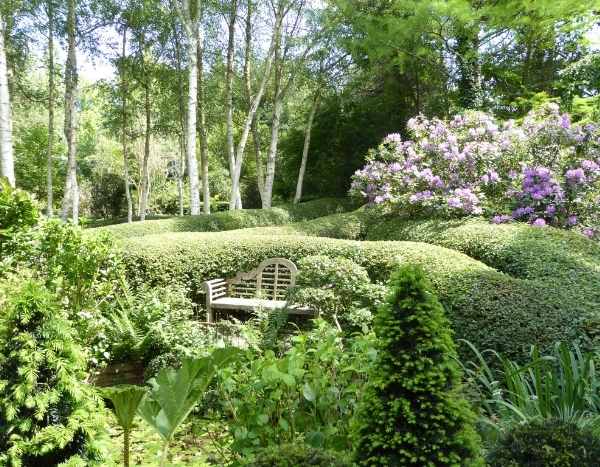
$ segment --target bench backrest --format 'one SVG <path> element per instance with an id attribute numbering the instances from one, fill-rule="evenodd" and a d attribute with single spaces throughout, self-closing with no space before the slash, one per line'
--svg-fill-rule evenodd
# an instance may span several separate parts
<path id="1" fill-rule="evenodd" d="M 259 296 L 264 299 L 277 300 L 285 300 L 287 295 L 287 290 L 295 285 L 296 278 L 298 271 L 294 263 L 287 259 L 283 258 L 270 258 L 261 262 L 257 268 L 248 272 L 243 272 L 239 273 L 233 278 L 227 280 L 228 286 L 228 295 L 235 297 L 252 298 Z"/>

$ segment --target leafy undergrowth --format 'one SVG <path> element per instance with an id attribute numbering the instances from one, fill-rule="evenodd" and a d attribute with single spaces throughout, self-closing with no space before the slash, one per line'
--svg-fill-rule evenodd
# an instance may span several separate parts
<path id="1" fill-rule="evenodd" d="M 200 419 L 194 419 L 193 423 L 186 423 L 176 437 L 174 442 L 169 451 L 169 467 L 205 467 L 224 464 L 216 446 L 214 439 L 224 439 L 226 433 L 221 425 Z M 131 465 L 137 465 L 147 467 L 158 467 L 160 463 L 161 450 L 163 443 L 159 435 L 137 417 L 132 434 L 131 443 Z M 110 443 L 106 450 L 110 456 L 104 464 L 108 467 L 116 467 L 122 465 L 123 461 L 122 454 L 122 430 L 114 423 L 109 427 Z"/>

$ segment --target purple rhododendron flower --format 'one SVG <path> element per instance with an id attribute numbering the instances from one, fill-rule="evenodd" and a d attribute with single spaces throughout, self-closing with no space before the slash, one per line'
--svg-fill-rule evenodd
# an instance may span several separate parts
<path id="1" fill-rule="evenodd" d="M 545 220 L 542 218 L 537 218 L 532 224 L 533 226 L 538 227 L 544 227 L 547 225 Z"/>

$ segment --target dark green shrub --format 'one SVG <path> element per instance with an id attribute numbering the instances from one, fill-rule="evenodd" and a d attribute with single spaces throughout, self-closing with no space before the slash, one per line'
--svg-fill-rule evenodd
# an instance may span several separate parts
<path id="1" fill-rule="evenodd" d="M 528 359 L 530 346 L 535 343 L 543 351 L 551 350 L 556 341 L 573 341 L 583 338 L 594 329 L 586 327 L 584 317 L 573 311 L 573 304 L 564 302 L 558 293 L 535 281 L 510 277 L 458 252 L 432 245 L 410 242 L 363 242 L 289 235 L 277 236 L 262 236 L 238 232 L 234 235 L 223 233 L 180 233 L 159 235 L 127 240 L 122 246 L 128 277 L 134 282 L 144 282 L 150 285 L 178 284 L 188 288 L 194 301 L 203 304 L 202 281 L 219 277 L 232 277 L 239 271 L 248 271 L 268 257 L 286 257 L 297 263 L 303 258 L 313 255 L 347 258 L 365 268 L 373 282 L 385 281 L 399 263 L 414 263 L 423 267 L 449 316 L 457 338 L 467 338 L 479 348 L 497 350 L 507 357 L 521 361 Z"/>
<path id="2" fill-rule="evenodd" d="M 304 466 L 333 467 L 348 467 L 352 466 L 349 456 L 343 453 L 311 447 L 304 444 L 297 443 L 277 445 L 270 446 L 259 451 L 254 461 L 243 464 L 249 467 L 295 467 Z"/>
<path id="3" fill-rule="evenodd" d="M 505 435 L 493 449 L 488 453 L 487 460 L 491 467 L 518 467 L 522 466 L 543 467 L 597 467 L 600 463 L 600 438 L 588 429 L 582 428 L 573 423 L 550 419 L 543 421 L 533 421 L 523 425 L 519 425 Z"/>
<path id="4" fill-rule="evenodd" d="M 455 358 L 455 349 L 444 310 L 429 286 L 421 269 L 411 266 L 404 266 L 393 275 L 390 281 L 391 291 L 386 302 L 379 310 L 375 317 L 374 327 L 377 338 L 377 359 L 371 371 L 356 425 L 357 444 L 355 448 L 356 458 L 360 465 L 373 466 L 456 466 L 463 465 L 477 456 L 478 440 L 473 426 L 474 416 L 467 403 L 458 392 L 461 375 Z"/>
<path id="5" fill-rule="evenodd" d="M 209 216 L 205 215 L 178 217 L 147 221 L 143 223 L 122 224 L 103 227 L 99 230 L 108 230 L 117 238 L 125 238 L 171 232 L 214 232 L 272 225 L 280 225 L 327 215 L 352 209 L 356 206 L 352 200 L 328 198 L 294 205 L 284 205 L 265 210 L 261 209 L 248 209 L 214 213 Z"/>
<path id="6" fill-rule="evenodd" d="M 98 397 L 85 382 L 86 357 L 82 349 L 76 342 L 75 331 L 56 297 L 39 282 L 25 277 L 18 277 L 4 283 L 0 295 L 0 308 L 3 312 L 0 316 L 0 465 L 53 466 L 63 462 L 79 460 L 80 464 L 89 465 L 102 465 L 100 448 L 104 435 L 103 407 Z"/>

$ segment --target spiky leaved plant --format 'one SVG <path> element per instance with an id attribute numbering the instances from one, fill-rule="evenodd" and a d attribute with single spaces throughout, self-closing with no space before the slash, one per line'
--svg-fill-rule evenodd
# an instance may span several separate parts
<path id="1" fill-rule="evenodd" d="M 104 434 L 103 404 L 91 387 L 85 383 L 85 359 L 83 351 L 76 342 L 74 330 L 63 309 L 54 295 L 39 282 L 25 276 L 8 280 L 0 289 L 0 387 L 0 465 L 23 466 L 47 466 L 65 463 L 72 465 L 101 465 L 100 443 Z"/>
<path id="2" fill-rule="evenodd" d="M 448 322 L 441 304 L 433 293 L 421 269 L 411 266 L 404 266 L 393 275 L 390 282 L 390 292 L 386 302 L 380 307 L 374 322 L 378 353 L 355 425 L 357 437 L 355 457 L 358 464 L 368 466 L 461 466 L 478 456 L 478 440 L 472 424 L 474 417 L 467 403 L 457 392 L 460 380 L 460 370 L 453 358 L 455 351 Z"/>

